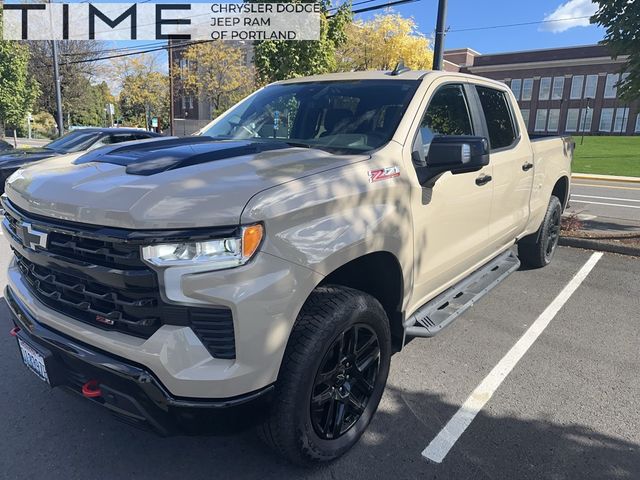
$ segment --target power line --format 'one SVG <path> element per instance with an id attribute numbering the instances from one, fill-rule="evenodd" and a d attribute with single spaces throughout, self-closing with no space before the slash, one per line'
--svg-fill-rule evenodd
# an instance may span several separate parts
<path id="1" fill-rule="evenodd" d="M 172 46 L 167 45 L 156 48 L 133 52 L 126 53 L 115 55 L 108 56 L 89 59 L 66 62 L 64 63 L 68 64 L 76 64 L 93 62 L 136 55 L 171 49 L 172 50 L 176 49 L 185 48 L 194 45 L 213 42 L 215 40 L 203 40 L 201 41 L 196 41 L 178 45 Z"/>
<path id="2" fill-rule="evenodd" d="M 506 28 L 539 24 L 567 21 L 591 18 L 591 16 L 579 16 L 577 17 L 573 17 L 560 19 L 535 21 L 518 23 L 497 25 L 488 26 L 480 27 L 475 27 L 459 29 L 448 29 L 447 33 L 487 30 L 493 29 Z"/>

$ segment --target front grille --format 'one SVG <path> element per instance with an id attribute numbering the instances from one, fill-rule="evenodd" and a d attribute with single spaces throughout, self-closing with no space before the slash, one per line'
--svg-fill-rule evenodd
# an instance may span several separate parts
<path id="1" fill-rule="evenodd" d="M 113 330 L 145 338 L 149 337 L 163 324 L 190 326 L 213 357 L 235 359 L 235 344 L 233 318 L 230 309 L 224 307 L 210 308 L 190 307 L 168 304 L 162 301 L 156 273 L 140 259 L 140 240 L 131 240 L 130 237 L 139 237 L 141 233 L 125 230 L 105 229 L 33 217 L 18 209 L 3 196 L 2 202 L 5 212 L 4 226 L 23 278 L 33 294 L 45 305 L 69 317 L 103 329 Z M 46 234 L 46 249 L 39 244 L 42 234 Z M 177 232 L 171 232 L 172 239 Z"/>

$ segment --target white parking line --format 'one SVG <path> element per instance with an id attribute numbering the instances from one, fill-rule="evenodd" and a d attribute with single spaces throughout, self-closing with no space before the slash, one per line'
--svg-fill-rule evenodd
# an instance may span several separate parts
<path id="1" fill-rule="evenodd" d="M 596 196 L 588 195 L 572 194 L 571 197 L 575 197 L 588 198 L 606 200 L 611 200 L 627 202 L 635 202 L 640 203 L 640 200 L 634 199 L 615 197 L 608 197 Z"/>
<path id="2" fill-rule="evenodd" d="M 441 463 L 450 450 L 511 371 L 546 328 L 551 321 L 588 275 L 602 256 L 603 252 L 595 252 L 551 303 L 534 322 L 518 341 L 491 371 L 466 400 L 462 406 L 445 426 L 423 451 L 422 456 L 436 463 Z"/>
<path id="3" fill-rule="evenodd" d="M 600 205 L 611 206 L 629 208 L 636 208 L 636 209 L 640 208 L 640 206 L 630 205 L 615 204 L 611 203 L 599 202 L 593 202 L 587 201 L 573 200 L 572 198 L 571 203 L 576 203 L 591 204 Z"/>

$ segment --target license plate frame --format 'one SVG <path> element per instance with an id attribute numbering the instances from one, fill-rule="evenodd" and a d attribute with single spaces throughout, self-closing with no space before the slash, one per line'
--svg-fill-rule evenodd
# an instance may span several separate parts
<path id="1" fill-rule="evenodd" d="M 20 352 L 24 365 L 41 380 L 50 385 L 51 384 L 45 360 L 45 355 L 38 351 L 38 349 L 22 339 L 18 338 L 18 344 Z"/>

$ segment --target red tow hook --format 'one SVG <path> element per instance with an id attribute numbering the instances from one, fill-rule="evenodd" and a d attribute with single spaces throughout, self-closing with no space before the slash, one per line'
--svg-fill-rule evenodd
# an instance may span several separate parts
<path id="1" fill-rule="evenodd" d="M 14 328 L 10 330 L 9 334 L 14 337 L 16 337 L 21 329 L 20 327 L 14 327 Z"/>
<path id="2" fill-rule="evenodd" d="M 87 398 L 94 398 L 101 397 L 102 393 L 98 385 L 98 380 L 90 380 L 82 386 L 82 395 Z"/>

